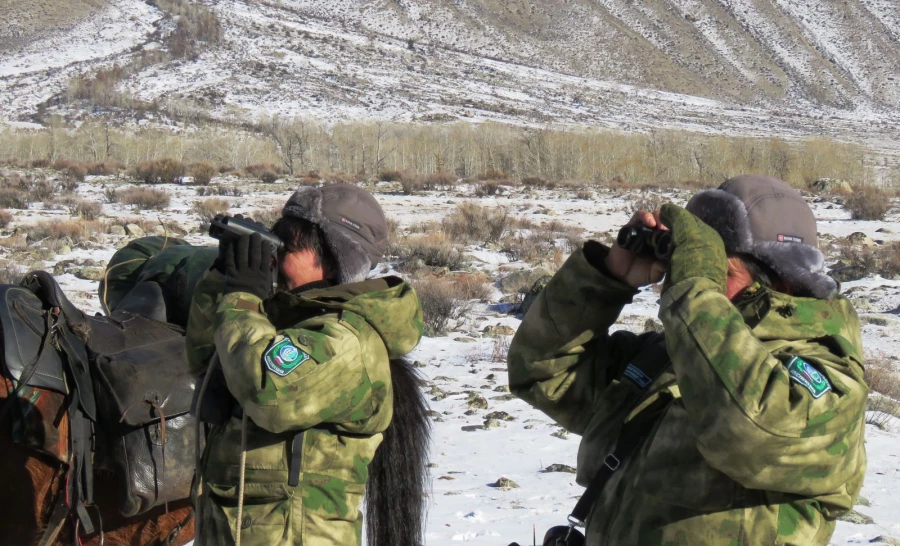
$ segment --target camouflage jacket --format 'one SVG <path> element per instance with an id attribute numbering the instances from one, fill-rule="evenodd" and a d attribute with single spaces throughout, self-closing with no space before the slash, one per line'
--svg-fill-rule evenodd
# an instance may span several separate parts
<path id="1" fill-rule="evenodd" d="M 359 509 L 368 476 L 368 466 L 392 417 L 393 394 L 388 360 L 401 357 L 417 345 L 422 331 L 421 309 L 414 291 L 400 279 L 388 278 L 295 293 L 279 293 L 265 303 L 245 292 L 221 296 L 222 275 L 212 270 L 198 286 L 193 300 L 188 329 L 188 343 L 195 371 L 202 371 L 214 349 L 217 353 L 228 389 L 250 419 L 242 527 L 242 545 L 292 544 L 310 546 L 360 544 L 362 518 Z M 237 492 L 240 464 L 241 418 L 237 415 L 211 431 L 201 463 L 204 496 L 198 501 L 202 544 L 234 544 Z M 287 484 L 293 440 L 298 431 L 304 431 L 299 482 L 295 488 Z"/>
<path id="2" fill-rule="evenodd" d="M 857 315 L 845 297 L 822 300 L 795 298 L 755 286 L 734 306 L 708 279 L 688 278 L 670 287 L 662 296 L 660 314 L 666 333 L 607 332 L 636 292 L 592 266 L 581 249 L 569 258 L 528 312 L 508 351 L 510 390 L 582 438 L 578 458 L 577 483 L 587 486 L 614 448 L 624 422 L 644 422 L 641 443 L 606 484 L 587 521 L 587 544 L 624 546 L 765 545 L 827 545 L 837 516 L 850 509 L 861 487 L 865 469 L 863 418 L 867 389 L 863 379 L 861 339 Z M 646 389 L 635 389 L 622 373 L 648 344 L 665 344 L 669 360 Z"/>

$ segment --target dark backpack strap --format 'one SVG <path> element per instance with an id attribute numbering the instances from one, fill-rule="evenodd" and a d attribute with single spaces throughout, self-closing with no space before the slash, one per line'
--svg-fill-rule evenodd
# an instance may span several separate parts
<path id="1" fill-rule="evenodd" d="M 571 526 L 584 526 L 592 507 L 599 497 L 604 487 L 623 463 L 643 442 L 654 421 L 655 414 L 652 405 L 623 425 L 614 451 L 606 456 L 604 462 L 568 517 Z M 649 339 L 647 344 L 626 367 L 621 378 L 626 381 L 638 392 L 644 392 L 669 365 L 670 361 L 666 348 L 664 334 Z"/>
<path id="2" fill-rule="evenodd" d="M 289 472 L 288 485 L 295 488 L 299 483 L 299 478 L 301 470 L 302 456 L 302 452 L 305 436 L 305 431 L 302 431 L 295 434 L 293 438 L 291 452 L 291 458 L 289 466 Z"/>

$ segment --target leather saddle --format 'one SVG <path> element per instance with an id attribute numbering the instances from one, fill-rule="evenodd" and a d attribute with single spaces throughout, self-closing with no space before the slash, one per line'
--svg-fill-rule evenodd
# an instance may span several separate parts
<path id="1" fill-rule="evenodd" d="M 189 491 L 193 457 L 193 417 L 188 414 L 196 380 L 187 373 L 184 331 L 180 327 L 165 323 L 166 309 L 162 291 L 155 282 L 139 282 L 108 317 L 85 315 L 68 300 L 51 274 L 34 270 L 26 275 L 20 285 L 0 285 L 0 338 L 4 366 L 0 366 L 0 373 L 20 384 L 73 394 L 80 412 L 95 425 L 97 465 L 114 471 L 122 493 L 120 512 L 126 516 L 136 515 L 168 501 L 186 497 Z"/>

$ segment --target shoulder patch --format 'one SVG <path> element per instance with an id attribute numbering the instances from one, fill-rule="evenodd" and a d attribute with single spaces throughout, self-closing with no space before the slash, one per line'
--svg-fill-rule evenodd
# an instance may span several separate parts
<path id="1" fill-rule="evenodd" d="M 264 354 L 263 358 L 267 369 L 279 376 L 283 377 L 288 375 L 302 364 L 311 358 L 309 354 L 294 345 L 291 339 L 283 336 L 276 337 L 271 346 Z"/>
<path id="2" fill-rule="evenodd" d="M 798 357 L 793 357 L 787 365 L 791 379 L 804 387 L 810 392 L 814 399 L 817 399 L 833 389 L 829 381 L 825 376 L 804 360 Z"/>

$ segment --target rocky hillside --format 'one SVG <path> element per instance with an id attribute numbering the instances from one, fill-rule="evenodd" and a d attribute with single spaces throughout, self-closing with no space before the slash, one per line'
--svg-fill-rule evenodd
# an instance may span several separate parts
<path id="1" fill-rule="evenodd" d="M 863 141 L 889 150 L 897 146 L 896 112 L 900 104 L 900 3 L 890 0 L 659 0 L 640 2 L 621 0 L 205 0 L 201 3 L 218 18 L 223 32 L 216 43 L 206 43 L 191 55 L 147 64 L 147 52 L 168 49 L 166 37 L 179 23 L 172 6 L 200 4 L 186 0 L 104 0 L 79 0 L 81 23 L 54 23 L 55 32 L 0 33 L 0 119 L 27 121 L 37 112 L 77 115 L 89 108 L 64 93 L 73 76 L 95 74 L 101 67 L 133 65 L 115 84 L 116 92 L 180 117 L 247 119 L 265 112 L 328 119 L 372 118 L 428 121 L 468 118 L 539 124 L 554 122 L 639 129 L 662 126 L 698 130 L 793 136 L 822 134 Z M 72 19 L 68 2 L 31 0 L 0 5 L 0 19 L 34 21 L 26 14 L 54 3 Z M 87 100 L 94 113 L 98 101 Z"/>

